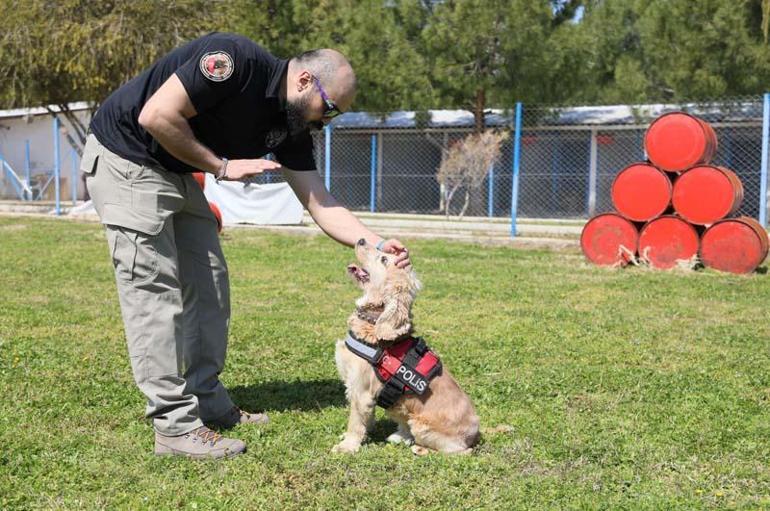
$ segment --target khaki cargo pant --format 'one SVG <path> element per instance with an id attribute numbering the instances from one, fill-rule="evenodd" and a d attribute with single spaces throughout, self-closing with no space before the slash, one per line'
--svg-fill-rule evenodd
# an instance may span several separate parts
<path id="1" fill-rule="evenodd" d="M 86 183 L 96 209 L 105 228 L 116 277 L 118 292 L 134 379 L 147 399 L 146 416 L 153 419 L 155 430 L 166 435 L 181 435 L 229 411 L 233 404 L 219 377 L 225 362 L 230 310 L 228 272 L 216 229 L 216 221 L 201 189 L 190 174 L 177 174 L 158 167 L 142 166 L 124 159 L 106 149 L 92 134 L 88 136 L 80 169 L 87 174 Z"/>

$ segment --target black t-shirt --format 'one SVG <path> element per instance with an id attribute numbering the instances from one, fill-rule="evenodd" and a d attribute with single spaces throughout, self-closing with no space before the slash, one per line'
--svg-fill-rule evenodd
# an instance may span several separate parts
<path id="1" fill-rule="evenodd" d="M 190 42 L 172 51 L 139 75 L 116 90 L 100 107 L 91 122 L 90 129 L 102 144 L 116 154 L 137 164 L 158 165 L 175 172 L 192 172 L 197 170 L 173 157 L 138 123 L 138 116 L 145 103 L 172 74 L 176 73 L 191 99 L 197 114 L 188 121 L 197 139 L 219 156 L 234 159 L 258 158 L 272 152 L 281 164 L 293 170 L 316 170 L 312 139 L 307 130 L 292 137 L 287 128 L 285 105 L 279 94 L 282 80 L 287 71 L 288 61 L 277 58 L 249 39 L 234 34 L 212 33 Z"/>

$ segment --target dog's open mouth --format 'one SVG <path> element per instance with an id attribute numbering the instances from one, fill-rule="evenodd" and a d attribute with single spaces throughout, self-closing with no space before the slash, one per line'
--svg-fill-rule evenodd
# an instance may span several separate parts
<path id="1" fill-rule="evenodd" d="M 362 268 L 354 264 L 350 264 L 347 268 L 348 273 L 360 283 L 365 283 L 369 281 L 369 273 Z"/>

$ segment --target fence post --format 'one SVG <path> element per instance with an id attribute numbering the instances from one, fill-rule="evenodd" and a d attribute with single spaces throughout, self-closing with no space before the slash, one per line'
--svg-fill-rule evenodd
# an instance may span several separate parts
<path id="1" fill-rule="evenodd" d="M 77 190 L 78 186 L 77 182 L 78 174 L 78 164 L 77 151 L 73 148 L 71 148 L 71 176 L 72 174 L 71 191 L 72 205 L 75 206 L 77 199 Z"/>
<path id="2" fill-rule="evenodd" d="M 588 216 L 590 217 L 594 215 L 596 210 L 596 198 L 597 182 L 598 160 L 597 131 L 596 127 L 591 129 L 590 150 L 590 155 L 588 193 Z"/>
<path id="3" fill-rule="evenodd" d="M 767 227 L 767 204 L 768 158 L 770 131 L 770 93 L 764 93 L 762 136 L 762 148 L 760 178 L 760 193 L 759 216 L 759 221 L 763 227 Z"/>
<path id="4" fill-rule="evenodd" d="M 331 134 L 332 126 L 329 124 L 324 127 L 325 137 L 325 168 L 324 172 L 325 186 L 328 192 L 330 190 L 330 179 L 331 145 Z"/>
<path id="5" fill-rule="evenodd" d="M 494 214 L 494 162 L 490 166 L 488 174 L 489 178 L 488 185 L 488 216 L 493 218 Z"/>
<path id="6" fill-rule="evenodd" d="M 58 217 L 61 213 L 60 200 L 60 178 L 61 174 L 60 163 L 59 130 L 59 120 L 56 116 L 53 121 L 54 149 L 54 164 L 55 198 L 55 213 Z"/>
<path id="7" fill-rule="evenodd" d="M 522 125 L 522 103 L 517 101 L 515 111 L 515 126 L 513 146 L 512 182 L 511 203 L 511 237 L 517 236 L 517 210 L 520 162 L 520 149 Z"/>
<path id="8" fill-rule="evenodd" d="M 377 135 L 372 133 L 371 140 L 371 151 L 370 174 L 370 212 L 375 212 L 376 208 L 376 181 L 377 159 Z"/>
<path id="9" fill-rule="evenodd" d="M 25 142 L 25 180 L 27 188 L 31 191 L 31 172 L 30 149 L 30 143 L 28 139 Z M 25 195 L 27 198 L 27 200 L 33 200 L 34 198 L 31 193 L 28 194 L 25 190 Z"/>

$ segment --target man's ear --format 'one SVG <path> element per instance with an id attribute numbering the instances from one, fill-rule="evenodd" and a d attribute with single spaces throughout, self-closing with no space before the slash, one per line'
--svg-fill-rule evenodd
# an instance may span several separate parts
<path id="1" fill-rule="evenodd" d="M 302 70 L 297 76 L 296 80 L 297 88 L 297 92 L 301 92 L 312 85 L 312 74 L 306 70 Z"/>

